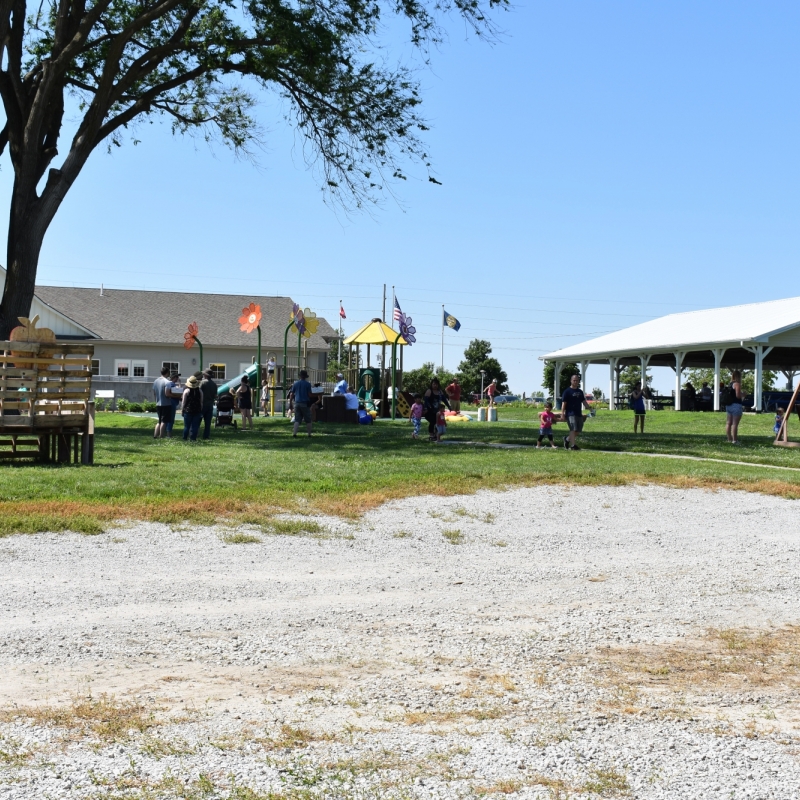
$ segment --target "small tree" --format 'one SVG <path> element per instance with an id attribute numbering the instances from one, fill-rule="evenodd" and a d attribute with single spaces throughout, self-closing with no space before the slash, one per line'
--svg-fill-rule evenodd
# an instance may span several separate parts
<path id="1" fill-rule="evenodd" d="M 603 391 L 600 387 L 596 387 L 594 388 L 593 388 L 591 393 L 594 398 L 598 400 L 604 399 L 603 398 Z"/>
<path id="2" fill-rule="evenodd" d="M 576 363 L 563 363 L 561 369 L 559 377 L 559 391 L 562 392 L 569 386 L 572 375 L 581 373 L 579 367 Z M 543 373 L 543 381 L 542 385 L 547 393 L 554 393 L 555 362 L 546 362 Z"/>
<path id="3" fill-rule="evenodd" d="M 471 341 L 469 345 L 464 352 L 464 357 L 458 367 L 458 376 L 462 387 L 462 391 L 468 395 L 481 393 L 481 370 L 485 370 L 484 383 L 484 388 L 496 378 L 498 382 L 498 393 L 504 393 L 508 392 L 507 375 L 496 358 L 490 356 L 492 349 L 491 343 L 486 340 L 475 339 Z"/>
<path id="4" fill-rule="evenodd" d="M 348 367 L 346 353 L 343 353 L 343 358 L 340 362 L 337 357 L 339 352 L 332 350 L 327 362 L 327 372 L 326 376 L 328 381 L 335 381 L 338 373 L 343 373 Z"/>
<path id="5" fill-rule="evenodd" d="M 403 390 L 415 394 L 423 394 L 430 386 L 431 381 L 435 377 L 439 380 L 442 390 L 451 383 L 454 377 L 453 373 L 435 366 L 433 362 L 425 362 L 420 368 L 405 371 L 403 377 Z"/>
<path id="6" fill-rule="evenodd" d="M 632 393 L 636 384 L 641 382 L 641 368 L 637 365 L 629 365 L 622 370 L 620 374 L 620 392 L 624 395 L 628 395 Z M 646 387 L 650 389 L 652 381 L 652 376 L 647 373 L 646 380 Z"/>

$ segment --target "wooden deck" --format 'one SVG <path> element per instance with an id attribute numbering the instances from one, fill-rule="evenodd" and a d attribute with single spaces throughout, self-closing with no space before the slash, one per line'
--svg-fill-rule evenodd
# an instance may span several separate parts
<path id="1" fill-rule="evenodd" d="M 32 458 L 63 463 L 93 464 L 94 424 L 94 404 L 91 400 L 91 362 L 93 351 L 92 345 L 48 342 L 35 343 L 2 341 L 0 347 L 0 459 Z"/>

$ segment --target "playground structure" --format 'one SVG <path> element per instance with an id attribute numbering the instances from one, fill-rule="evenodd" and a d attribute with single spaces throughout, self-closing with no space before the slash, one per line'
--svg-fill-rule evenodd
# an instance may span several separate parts
<path id="1" fill-rule="evenodd" d="M 373 410 L 383 417 L 395 417 L 399 409 L 401 416 L 408 416 L 410 408 L 406 398 L 401 395 L 399 388 L 402 383 L 402 348 L 400 352 L 400 369 L 397 370 L 397 348 L 411 345 L 407 328 L 405 337 L 402 331 L 396 331 L 390 327 L 380 318 L 375 318 L 344 340 L 344 344 L 348 346 L 348 362 L 351 372 L 354 361 L 359 379 L 353 384 L 348 379 L 348 384 L 358 386 L 357 394 L 369 412 Z M 373 346 L 382 348 L 382 354 L 379 368 L 373 368 L 371 364 L 371 350 Z M 391 347 L 391 370 L 386 369 L 386 346 Z M 360 368 L 361 358 L 360 348 L 366 346 L 366 367 Z M 391 408 L 389 402 L 389 384 L 387 373 L 391 376 Z M 355 346 L 355 359 L 353 351 Z"/>
<path id="2" fill-rule="evenodd" d="M 222 394 L 237 389 L 245 376 L 254 393 L 254 413 L 258 416 L 261 406 L 261 386 L 268 388 L 267 415 L 273 416 L 286 414 L 289 392 L 302 371 L 306 372 L 312 385 L 323 385 L 327 393 L 333 388 L 327 370 L 310 368 L 308 364 L 308 339 L 317 329 L 319 322 L 314 312 L 295 303 L 284 333 L 283 360 L 280 364 L 275 353 L 269 353 L 266 359 L 275 361 L 275 369 L 269 373 L 262 357 L 261 338 L 261 309 L 256 303 L 250 303 L 243 311 L 238 320 L 241 330 L 246 333 L 257 332 L 257 350 L 252 366 L 218 386 L 218 392 Z M 348 367 L 341 370 L 349 386 L 357 386 L 359 399 L 368 410 L 376 412 L 385 417 L 408 416 L 410 412 L 408 398 L 393 388 L 402 385 L 402 348 L 411 345 L 415 340 L 411 319 L 401 315 L 400 325 L 401 331 L 395 331 L 378 317 L 372 320 L 343 342 L 349 347 L 347 361 Z M 187 350 L 196 343 L 200 347 L 202 364 L 202 344 L 199 339 L 197 323 L 191 323 L 184 337 Z M 372 347 L 382 347 L 382 354 L 379 367 L 373 367 L 371 361 Z M 289 336 L 297 336 L 296 355 L 289 353 Z M 386 367 L 386 347 L 391 348 L 391 370 Z M 366 367 L 361 366 L 361 346 L 366 346 Z M 400 347 L 399 371 L 397 352 Z"/>
<path id="3" fill-rule="evenodd" d="M 50 341 L 3 341 L 0 345 L 0 459 L 31 458 L 45 462 L 93 464 L 94 442 L 94 402 L 90 400 L 92 379 L 91 364 L 94 348 L 90 345 L 61 343 Z"/>

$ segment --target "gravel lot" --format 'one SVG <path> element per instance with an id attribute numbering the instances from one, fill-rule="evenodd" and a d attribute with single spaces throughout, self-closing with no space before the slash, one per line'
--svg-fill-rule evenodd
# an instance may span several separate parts
<path id="1" fill-rule="evenodd" d="M 317 517 L 318 531 L 283 536 L 258 530 L 132 525 L 94 537 L 49 534 L 0 538 L 0 798 L 394 798 L 507 796 L 533 798 L 800 798 L 800 541 L 797 502 L 749 494 L 640 487 L 612 488 L 543 487 L 448 498 L 419 497 L 387 504 L 353 524 Z"/>

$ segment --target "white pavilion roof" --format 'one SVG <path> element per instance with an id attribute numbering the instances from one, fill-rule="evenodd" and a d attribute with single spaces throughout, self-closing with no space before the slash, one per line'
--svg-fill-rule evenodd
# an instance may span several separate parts
<path id="1" fill-rule="evenodd" d="M 580 360 L 584 358 L 681 350 L 701 350 L 721 345 L 764 344 L 772 336 L 800 326 L 800 296 L 780 300 L 673 314 L 662 317 L 567 347 L 540 357 L 547 361 Z"/>

